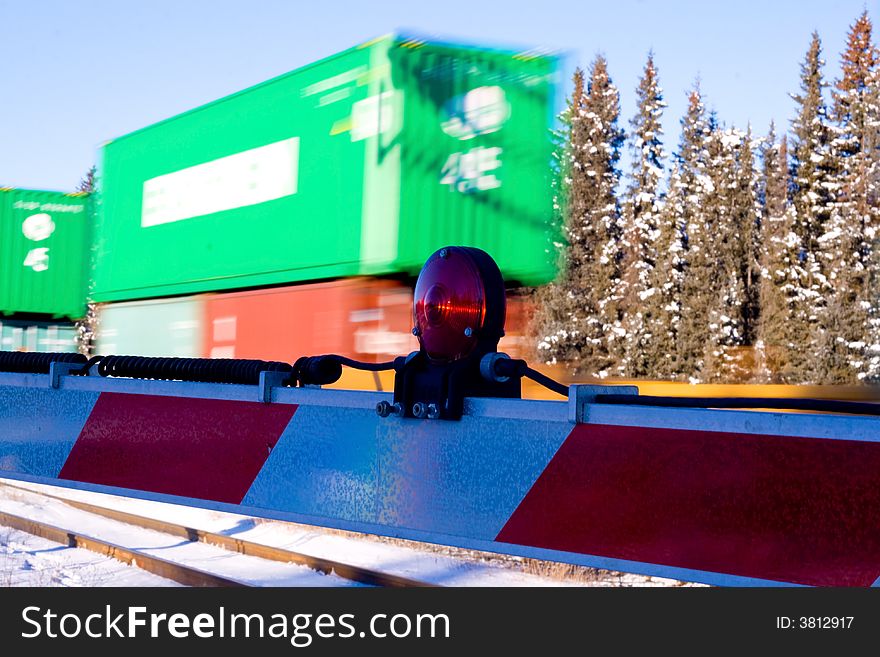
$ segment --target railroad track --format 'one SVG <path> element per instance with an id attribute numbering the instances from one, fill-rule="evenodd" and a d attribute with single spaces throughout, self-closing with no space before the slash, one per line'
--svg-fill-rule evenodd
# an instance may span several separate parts
<path id="1" fill-rule="evenodd" d="M 91 514 L 138 527 L 156 531 L 193 542 L 201 542 L 240 554 L 278 562 L 301 565 L 325 574 L 331 574 L 358 583 L 382 587 L 432 587 L 437 585 L 325 558 L 253 542 L 222 534 L 108 508 L 0 481 L 0 488 L 19 491 L 44 498 L 58 500 L 71 507 Z M 118 560 L 146 571 L 188 586 L 253 586 L 246 582 L 208 572 L 179 562 L 160 558 L 141 550 L 124 546 L 78 532 L 21 516 L 0 511 L 0 524 L 71 547 L 80 547 Z"/>

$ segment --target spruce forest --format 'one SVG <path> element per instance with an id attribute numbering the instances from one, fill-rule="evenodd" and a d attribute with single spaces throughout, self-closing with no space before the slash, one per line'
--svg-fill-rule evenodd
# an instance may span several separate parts
<path id="1" fill-rule="evenodd" d="M 880 134 L 880 57 L 867 11 L 852 24 L 838 70 L 828 77 L 819 35 L 814 32 L 800 67 L 800 88 L 791 93 L 795 112 L 787 124 L 772 124 L 766 136 L 723 124 L 707 107 L 697 82 L 690 91 L 676 150 L 667 156 L 660 121 L 665 106 L 657 66 L 649 53 L 637 91 L 638 111 L 623 130 L 618 93 L 602 55 L 574 75 L 574 88 L 555 135 L 554 218 L 562 240 L 549 246 L 561 264 L 558 280 L 538 290 L 534 324 L 538 358 L 548 364 L 563 364 L 578 376 L 639 378 L 696 382 L 728 382 L 846 384 L 880 382 Z M 620 171 L 625 150 L 633 162 L 626 177 Z"/>

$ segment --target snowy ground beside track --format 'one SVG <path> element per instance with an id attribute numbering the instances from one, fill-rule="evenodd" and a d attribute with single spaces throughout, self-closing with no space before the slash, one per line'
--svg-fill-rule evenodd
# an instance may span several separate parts
<path id="1" fill-rule="evenodd" d="M 593 578 L 544 576 L 522 571 L 523 560 L 408 542 L 393 541 L 284 522 L 259 519 L 241 515 L 43 485 L 0 479 L 13 485 L 152 518 L 164 520 L 255 542 L 445 586 L 676 586 L 679 582 L 630 574 L 610 573 Z M 66 527 L 128 546 L 146 547 L 155 554 L 261 586 L 351 586 L 356 584 L 291 564 L 281 564 L 230 553 L 204 543 L 194 543 L 88 514 L 57 501 L 0 487 L 0 510 Z M 131 585 L 136 586 L 168 585 L 168 581 L 79 549 L 65 548 L 0 526 L 0 585 L 73 586 Z M 111 565 L 134 573 L 117 577 L 110 574 Z"/>
<path id="2" fill-rule="evenodd" d="M 122 563 L 114 559 L 81 548 L 71 548 L 22 532 L 0 526 L 0 587 L 37 586 L 81 587 L 110 586 L 180 586 L 174 582 Z"/>

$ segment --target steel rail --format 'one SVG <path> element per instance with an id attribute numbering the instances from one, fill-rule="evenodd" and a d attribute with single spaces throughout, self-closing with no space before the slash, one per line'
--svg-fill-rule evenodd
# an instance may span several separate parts
<path id="1" fill-rule="evenodd" d="M 74 508 L 113 520 L 186 539 L 191 542 L 202 542 L 244 555 L 285 563 L 295 563 L 328 575 L 333 574 L 347 580 L 369 585 L 390 588 L 434 587 L 438 585 L 334 560 L 258 543 L 214 532 L 194 528 L 171 522 L 129 513 L 59 496 L 0 481 L 2 487 L 23 491 L 46 498 L 58 500 Z"/>
<path id="2" fill-rule="evenodd" d="M 252 586 L 244 582 L 205 571 L 180 563 L 160 558 L 144 552 L 36 520 L 0 511 L 0 524 L 36 536 L 70 547 L 82 548 L 117 560 L 145 571 L 188 586 L 199 587 L 243 587 Z"/>

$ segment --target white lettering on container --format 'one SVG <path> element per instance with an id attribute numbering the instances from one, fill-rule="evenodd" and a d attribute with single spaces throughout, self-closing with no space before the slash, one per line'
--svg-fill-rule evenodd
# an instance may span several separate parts
<path id="1" fill-rule="evenodd" d="M 257 204 L 296 194 L 298 173 L 299 138 L 295 137 L 227 156 L 144 181 L 141 226 L 145 228 Z"/>

